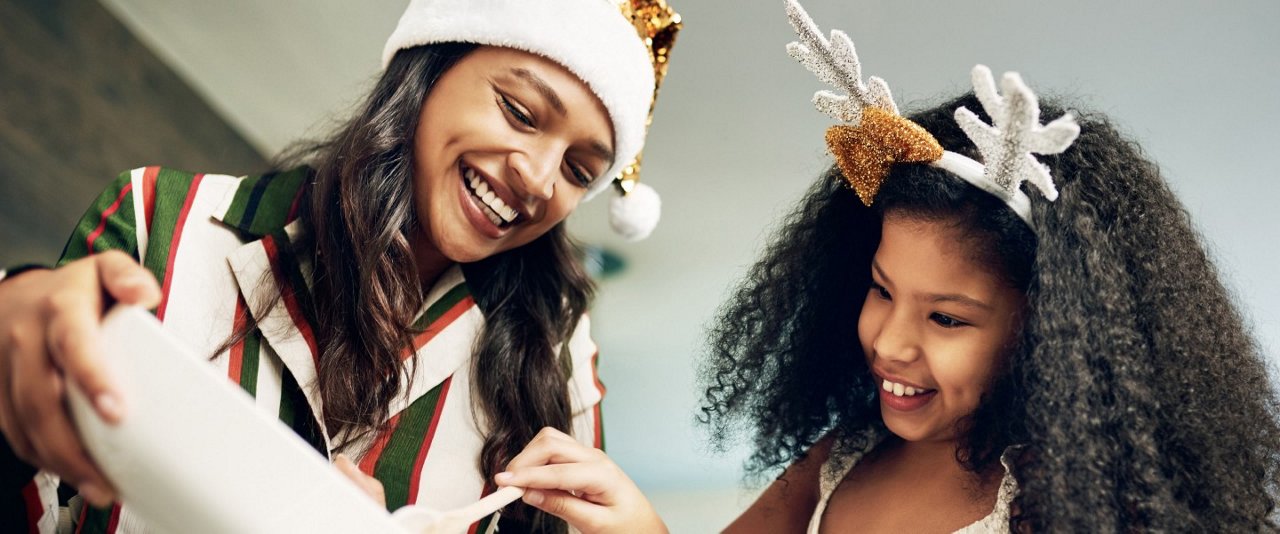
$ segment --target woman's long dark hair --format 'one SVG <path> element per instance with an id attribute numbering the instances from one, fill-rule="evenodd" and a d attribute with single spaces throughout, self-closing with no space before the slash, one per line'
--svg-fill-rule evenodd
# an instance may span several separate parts
<path id="1" fill-rule="evenodd" d="M 327 429 L 333 436 L 349 430 L 355 436 L 382 428 L 391 400 L 399 393 L 400 354 L 412 349 L 413 323 L 425 299 L 409 238 L 419 225 L 413 202 L 413 145 L 422 105 L 437 79 L 476 45 L 442 44 L 405 49 L 396 55 L 359 111 L 324 141 L 296 149 L 283 158 L 291 164 L 305 163 L 314 169 L 314 179 L 299 213 L 315 251 L 313 286 L 319 350 L 318 381 Z M 488 481 L 546 425 L 570 432 L 571 413 L 568 386 L 571 361 L 553 348 L 568 340 L 593 295 L 593 285 L 577 259 L 576 248 L 561 224 L 527 245 L 463 266 L 470 292 L 485 317 L 485 325 L 474 347 L 473 399 L 487 435 L 478 465 Z M 563 522 L 518 503 L 513 516 L 534 529 L 563 530 Z"/>
<path id="2" fill-rule="evenodd" d="M 811 188 L 719 314 L 709 333 L 703 418 L 720 444 L 746 429 L 756 445 L 747 472 L 759 475 L 792 462 L 830 432 L 850 438 L 851 449 L 862 431 L 883 426 L 855 326 L 869 285 L 869 268 L 885 213 L 951 223 L 968 240 L 973 256 L 1027 295 L 1024 325 L 1012 345 L 1008 366 L 975 414 L 963 422 L 966 433 L 956 457 L 973 472 L 990 468 L 1006 447 L 1020 445 L 1011 471 L 1019 485 L 1010 529 L 1038 531 L 1271 531 L 1280 454 L 1280 411 L 1264 360 L 1184 210 L 1151 161 L 1103 117 L 1087 114 L 1077 117 L 1083 132 L 1063 155 L 1041 158 L 1050 168 L 1061 194 L 1055 203 L 1031 192 L 1033 233 L 993 197 L 944 172 L 922 165 L 895 165 L 872 209 L 862 205 L 834 168 Z M 976 151 L 954 122 L 955 108 L 983 109 L 970 94 L 913 116 L 947 148 L 977 158 Z M 1055 119 L 1064 110 L 1042 102 L 1043 116 Z"/>

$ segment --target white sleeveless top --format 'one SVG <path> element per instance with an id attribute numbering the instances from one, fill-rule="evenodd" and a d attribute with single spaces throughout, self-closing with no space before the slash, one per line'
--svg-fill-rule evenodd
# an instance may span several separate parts
<path id="1" fill-rule="evenodd" d="M 807 534 L 818 534 L 822 518 L 833 493 L 853 467 L 859 462 L 864 455 L 880 443 L 884 436 L 879 432 L 870 432 L 872 438 L 865 449 L 846 454 L 835 454 L 841 447 L 838 441 L 832 448 L 832 453 L 823 465 L 819 476 L 820 496 L 808 526 Z M 955 534 L 983 534 L 1008 532 L 1010 504 L 1017 491 L 1016 481 L 1009 473 L 1008 449 L 1000 458 L 1006 472 L 1000 485 L 995 506 L 991 513 L 979 520 L 955 531 Z"/>

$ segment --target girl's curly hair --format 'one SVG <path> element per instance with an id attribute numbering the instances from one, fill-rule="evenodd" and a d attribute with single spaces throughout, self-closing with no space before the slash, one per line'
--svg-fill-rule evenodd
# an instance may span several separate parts
<path id="1" fill-rule="evenodd" d="M 871 209 L 861 204 L 834 167 L 814 184 L 723 307 L 709 332 L 702 419 L 720 445 L 746 429 L 756 448 L 746 465 L 757 476 L 797 460 L 822 436 L 836 432 L 851 449 L 866 429 L 883 428 L 873 383 L 857 338 L 857 319 L 870 282 L 869 269 L 886 212 L 951 224 L 966 238 L 972 257 L 1028 296 L 1025 319 L 1005 369 L 974 415 L 964 421 L 967 436 L 956 457 L 973 472 L 989 468 L 1009 445 L 1020 445 L 1011 470 L 1019 485 L 1010 527 L 1013 531 L 1276 530 L 1272 520 L 1280 450 L 1277 398 L 1259 348 L 1205 251 L 1187 213 L 1149 159 L 1099 114 L 1077 114 L 1082 134 L 1062 155 L 1039 157 L 1050 168 L 1061 194 L 1055 203 L 1032 194 L 1032 231 L 998 200 L 946 172 L 923 165 L 895 165 Z M 955 108 L 983 109 L 971 94 L 911 116 L 946 148 L 978 159 L 975 148 L 952 119 Z M 1062 108 L 1042 101 L 1044 117 L 1060 116 Z"/>

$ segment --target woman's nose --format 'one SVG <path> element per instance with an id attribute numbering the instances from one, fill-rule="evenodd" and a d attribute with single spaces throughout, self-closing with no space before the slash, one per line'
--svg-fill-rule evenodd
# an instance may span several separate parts
<path id="1" fill-rule="evenodd" d="M 559 167 L 559 158 L 551 156 L 547 150 L 540 153 L 529 153 L 517 151 L 511 153 L 509 157 L 509 166 L 516 178 L 513 185 L 524 195 L 536 197 L 545 200 L 551 199 L 554 194 L 556 179 L 556 172 Z"/>

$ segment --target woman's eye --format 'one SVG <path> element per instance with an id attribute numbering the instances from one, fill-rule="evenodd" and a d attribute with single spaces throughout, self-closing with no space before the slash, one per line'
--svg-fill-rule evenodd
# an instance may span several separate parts
<path id="1" fill-rule="evenodd" d="M 937 324 L 945 328 L 955 328 L 968 325 L 965 323 L 949 316 L 939 313 L 934 313 L 929 317 Z"/>
<path id="2" fill-rule="evenodd" d="M 569 163 L 567 165 L 571 175 L 576 182 L 582 186 L 585 187 L 589 186 L 593 179 L 592 177 L 581 168 L 579 166 Z"/>
<path id="3" fill-rule="evenodd" d="M 534 125 L 532 118 L 523 112 L 504 95 L 499 95 L 500 101 L 505 111 L 511 115 L 515 119 L 526 126 L 532 128 Z"/>
<path id="4" fill-rule="evenodd" d="M 886 288 L 876 283 L 872 282 L 871 287 L 871 291 L 875 293 L 880 298 L 884 300 L 891 300 L 891 296 Z"/>

